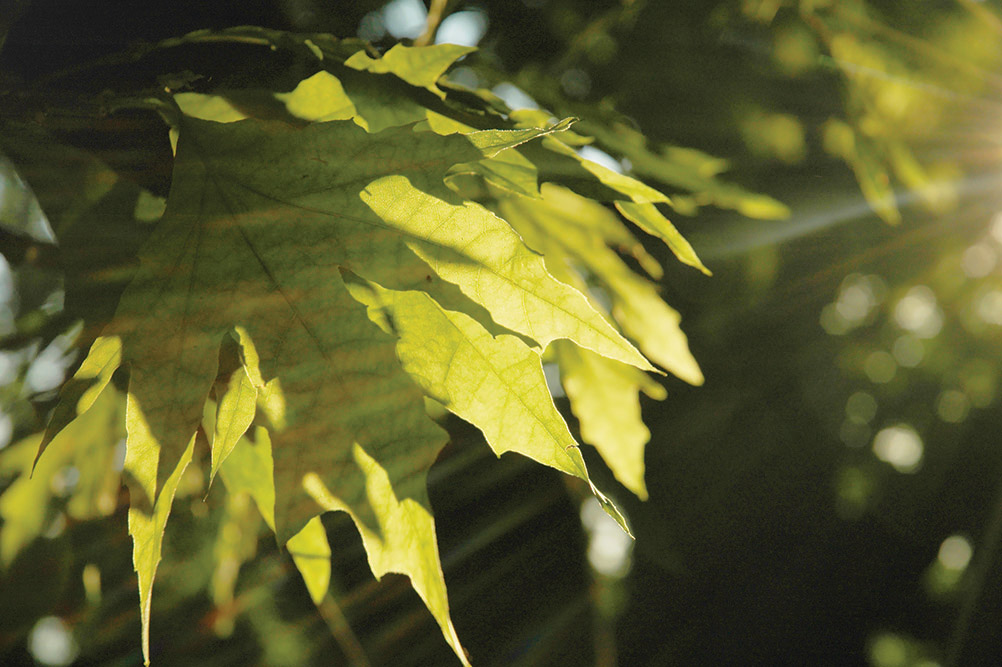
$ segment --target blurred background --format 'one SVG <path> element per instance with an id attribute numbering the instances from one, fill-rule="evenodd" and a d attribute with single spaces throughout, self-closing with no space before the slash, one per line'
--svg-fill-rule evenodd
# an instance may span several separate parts
<path id="1" fill-rule="evenodd" d="M 667 266 L 662 292 L 678 311 L 707 381 L 699 389 L 666 377 L 667 400 L 643 403 L 651 437 L 646 456 L 649 501 L 641 502 L 620 487 L 589 448 L 584 452 L 596 480 L 627 511 L 637 540 L 627 541 L 549 471 L 514 457 L 494 458 L 475 430 L 455 421 L 452 440 L 431 472 L 430 487 L 455 624 L 476 665 L 1002 665 L 1002 407 L 999 400 L 1002 337 L 1002 6 L 975 0 L 727 0 L 687 3 L 628 0 L 452 1 L 430 40 L 476 45 L 481 49 L 450 75 L 457 84 L 490 88 L 513 107 L 535 106 L 597 122 L 614 114 L 690 171 L 654 175 L 612 151 L 590 155 L 676 187 L 674 221 L 715 275 L 710 279 L 679 264 L 653 242 L 648 249 Z M 289 559 L 268 537 L 226 534 L 229 517 L 252 510 L 205 496 L 205 480 L 193 475 L 174 508 L 153 603 L 153 648 L 157 665 L 270 664 L 444 665 L 455 662 L 429 614 L 401 576 L 373 582 L 356 529 L 344 514 L 324 516 L 333 551 L 334 596 L 317 611 Z M 46 529 L 0 572 L 0 664 L 132 665 L 141 663 L 136 591 L 123 509 L 114 486 L 98 518 L 78 518 L 63 504 L 45 510 Z M 0 83 L 26 85 L 92 58 L 192 30 L 250 24 L 363 38 L 383 47 L 425 34 L 429 5 L 419 0 L 123 3 L 106 0 L 5 0 Z M 24 256 L 8 252 L 0 263 L 0 384 L 0 449 L 30 433 L 70 362 L 59 339 L 44 347 L 23 334 L 28 320 L 59 311 L 58 276 Z M 6 225 L 42 230 L 39 208 L 7 162 L 1 162 L 0 207 Z M 717 177 L 785 203 L 788 216 L 711 187 Z M 119 123 L 98 148 L 108 151 L 156 131 L 140 123 Z M 17 482 L 11 448 L 0 454 L 0 492 Z M 51 495 L 67 498 L 76 481 L 69 465 Z M 136 71 L 116 67 L 103 75 L 110 86 Z M 117 161 L 142 163 L 150 156 L 129 154 Z M 163 172 L 142 185 L 163 189 Z"/>

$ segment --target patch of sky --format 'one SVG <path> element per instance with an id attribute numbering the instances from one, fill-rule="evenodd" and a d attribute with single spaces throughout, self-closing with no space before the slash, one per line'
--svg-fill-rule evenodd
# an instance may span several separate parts
<path id="1" fill-rule="evenodd" d="M 489 24 L 486 12 L 478 6 L 453 13 L 443 19 L 436 33 L 435 44 L 453 44 L 474 47 L 483 39 Z"/>
<path id="2" fill-rule="evenodd" d="M 503 100 L 509 108 L 513 110 L 524 109 L 539 109 L 539 106 L 533 98 L 513 84 L 507 82 L 503 82 L 495 86 L 491 92 Z"/>

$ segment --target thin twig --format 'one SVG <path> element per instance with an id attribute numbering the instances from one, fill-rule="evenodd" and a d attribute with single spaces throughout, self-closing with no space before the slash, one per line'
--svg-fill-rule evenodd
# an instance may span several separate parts
<path id="1" fill-rule="evenodd" d="M 430 43 L 444 15 L 448 0 L 432 0 L 430 6 L 425 31 L 413 43 L 414 46 L 424 46 Z"/>
<path id="2" fill-rule="evenodd" d="M 370 663 L 363 647 L 351 627 L 341 608 L 331 593 L 328 593 L 317 607 L 320 614 L 352 667 L 371 667 Z"/>

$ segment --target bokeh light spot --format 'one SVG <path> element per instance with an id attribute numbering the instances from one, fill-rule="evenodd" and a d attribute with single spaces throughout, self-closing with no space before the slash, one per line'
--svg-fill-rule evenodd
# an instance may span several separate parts
<path id="1" fill-rule="evenodd" d="M 494 87 L 491 92 L 500 97 L 511 110 L 525 109 L 539 109 L 539 106 L 533 98 L 519 88 L 512 84 L 507 82 L 502 82 Z"/>
<path id="2" fill-rule="evenodd" d="M 867 356 L 864 362 L 863 367 L 864 372 L 871 381 L 877 384 L 883 384 L 891 381 L 895 376 L 897 369 L 897 364 L 893 356 L 885 351 L 876 351 Z"/>
<path id="3" fill-rule="evenodd" d="M 952 535 L 944 540 L 938 552 L 938 559 L 941 565 L 950 570 L 960 571 L 965 569 L 968 565 L 971 559 L 973 552 L 970 542 L 964 537 L 960 535 Z"/>
<path id="4" fill-rule="evenodd" d="M 921 340 L 916 336 L 912 334 L 904 334 L 895 340 L 891 351 L 894 358 L 899 365 L 906 368 L 912 368 L 918 366 L 922 361 L 924 357 L 924 347 Z"/>
<path id="5" fill-rule="evenodd" d="M 441 23 L 437 31 L 435 39 L 436 44 L 447 43 L 473 47 L 477 45 L 486 33 L 488 25 L 488 18 L 486 12 L 479 8 L 474 8 L 453 13 L 446 17 Z"/>
<path id="6" fill-rule="evenodd" d="M 859 424 L 865 424 L 870 422 L 876 414 L 878 406 L 877 402 L 870 393 L 859 391 L 852 394 L 847 401 L 845 409 L 846 415 L 852 422 Z"/>
<path id="7" fill-rule="evenodd" d="M 917 432 L 911 427 L 905 424 L 900 424 L 880 430 L 873 441 L 872 449 L 877 458 L 889 464 L 901 473 L 914 473 L 919 469 L 923 455 L 923 443 Z"/>
<path id="8" fill-rule="evenodd" d="M 596 498 L 590 496 L 582 504 L 580 514 L 582 523 L 589 535 L 587 555 L 590 564 L 598 573 L 615 578 L 620 578 L 626 575 L 630 569 L 633 540 L 622 529 L 611 516 L 605 512 Z"/>
<path id="9" fill-rule="evenodd" d="M 942 421 L 950 423 L 961 423 L 967 416 L 970 409 L 970 401 L 965 393 L 954 389 L 949 389 L 940 393 L 936 403 L 936 410 L 937 414 Z"/>
<path id="10" fill-rule="evenodd" d="M 28 648 L 35 660 L 44 665 L 60 666 L 70 664 L 76 657 L 78 653 L 78 647 L 69 628 L 60 618 L 53 616 L 47 616 L 40 619 L 31 630 L 28 640 Z"/>
<path id="11" fill-rule="evenodd" d="M 996 266 L 998 259 L 996 250 L 986 243 L 978 243 L 967 248 L 964 252 L 961 259 L 961 267 L 967 277 L 971 278 L 979 278 L 988 275 Z"/>
<path id="12" fill-rule="evenodd" d="M 979 317 L 984 321 L 989 324 L 1002 326 L 1002 291 L 998 290 L 991 290 L 982 295 L 978 301 L 976 307 L 976 311 Z"/>
<path id="13" fill-rule="evenodd" d="M 382 8 L 382 18 L 386 31 L 398 39 L 413 39 L 419 37 L 424 30 L 427 20 L 427 11 L 423 2 L 419 0 L 393 0 Z"/>
<path id="14" fill-rule="evenodd" d="M 935 295 L 930 288 L 924 285 L 918 285 L 911 288 L 896 304 L 893 312 L 895 321 L 901 328 L 911 332 L 921 338 L 931 338 L 937 335 L 942 327 L 943 319 L 942 313 L 938 307 Z"/>

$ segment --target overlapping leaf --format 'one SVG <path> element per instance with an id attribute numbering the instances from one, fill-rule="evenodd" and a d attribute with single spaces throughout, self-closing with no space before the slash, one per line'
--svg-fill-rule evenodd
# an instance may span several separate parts
<path id="1" fill-rule="evenodd" d="M 345 288 L 338 271 L 346 269 L 393 289 L 425 289 L 451 303 L 485 306 L 495 322 L 544 345 L 563 337 L 618 360 L 649 368 L 645 360 L 574 290 L 550 277 L 541 261 L 504 222 L 475 203 L 459 201 L 443 183 L 452 167 L 481 157 L 483 151 L 463 136 L 443 136 L 404 128 L 371 135 L 347 122 L 320 123 L 303 128 L 253 119 L 223 125 L 190 118 L 181 122 L 172 189 L 165 215 L 142 255 L 142 267 L 122 299 L 112 331 L 122 336 L 122 357 L 130 372 L 128 468 L 134 497 L 130 520 L 144 612 L 148 614 L 149 596 L 172 492 L 190 457 L 203 408 L 216 376 L 222 338 L 239 326 L 253 343 L 265 381 L 277 378 L 284 409 L 271 421 L 276 492 L 275 528 L 284 542 L 322 509 L 348 509 L 366 537 L 375 572 L 394 570 L 409 573 L 449 638 L 453 638 L 422 477 L 445 438 L 424 414 L 417 390 L 396 360 L 392 340 L 373 326 Z M 225 396 L 220 403 L 215 440 L 230 440 L 228 421 L 247 423 L 246 410 L 228 407 Z M 373 484 L 386 487 L 379 497 L 371 497 Z M 407 550 L 415 543 L 429 544 L 426 550 Z"/>
<path id="2" fill-rule="evenodd" d="M 315 602 L 323 598 L 329 582 L 329 546 L 316 514 L 328 510 L 347 511 L 360 531 L 373 573 L 400 572 L 408 575 L 461 661 L 466 660 L 451 621 L 425 483 L 425 474 L 445 440 L 444 432 L 424 413 L 424 395 L 480 428 L 495 452 L 515 451 L 591 483 L 579 450 L 546 389 L 539 354 L 553 342 L 584 439 L 596 444 L 624 485 L 644 496 L 642 447 L 648 436 L 639 417 L 639 390 L 660 398 L 664 392 L 642 372 L 653 367 L 601 313 L 604 303 L 586 295 L 595 280 L 610 296 L 610 315 L 650 358 L 693 384 L 702 380 L 673 312 L 647 281 L 632 272 L 615 251 L 631 254 L 655 278 L 661 270 L 611 209 L 537 180 L 566 174 L 615 203 L 626 218 L 665 240 L 681 261 L 704 270 L 693 250 L 655 207 L 667 197 L 638 181 L 581 159 L 570 146 L 588 137 L 553 138 L 570 123 L 513 124 L 491 113 L 459 111 L 438 80 L 450 63 L 470 50 L 456 47 L 395 48 L 378 60 L 322 36 L 296 36 L 240 28 L 228 36 L 308 53 L 327 68 L 277 97 L 289 114 L 312 125 L 249 117 L 241 96 L 178 95 L 171 116 L 176 159 L 166 212 L 140 253 L 141 265 L 118 305 L 115 317 L 69 386 L 47 436 L 71 429 L 120 364 L 128 370 L 126 475 L 147 655 L 150 600 L 170 505 L 186 468 L 203 444 L 211 453 L 210 480 L 218 471 L 230 494 L 252 496 L 266 522 L 289 548 Z M 471 176 L 488 207 L 457 194 Z M 239 562 L 247 550 L 231 545 L 227 553 Z M 627 526 L 610 502 L 592 486 L 609 511 Z M 504 121 L 502 129 L 477 130 L 485 124 Z M 178 44 L 211 37 L 193 33 Z"/>

